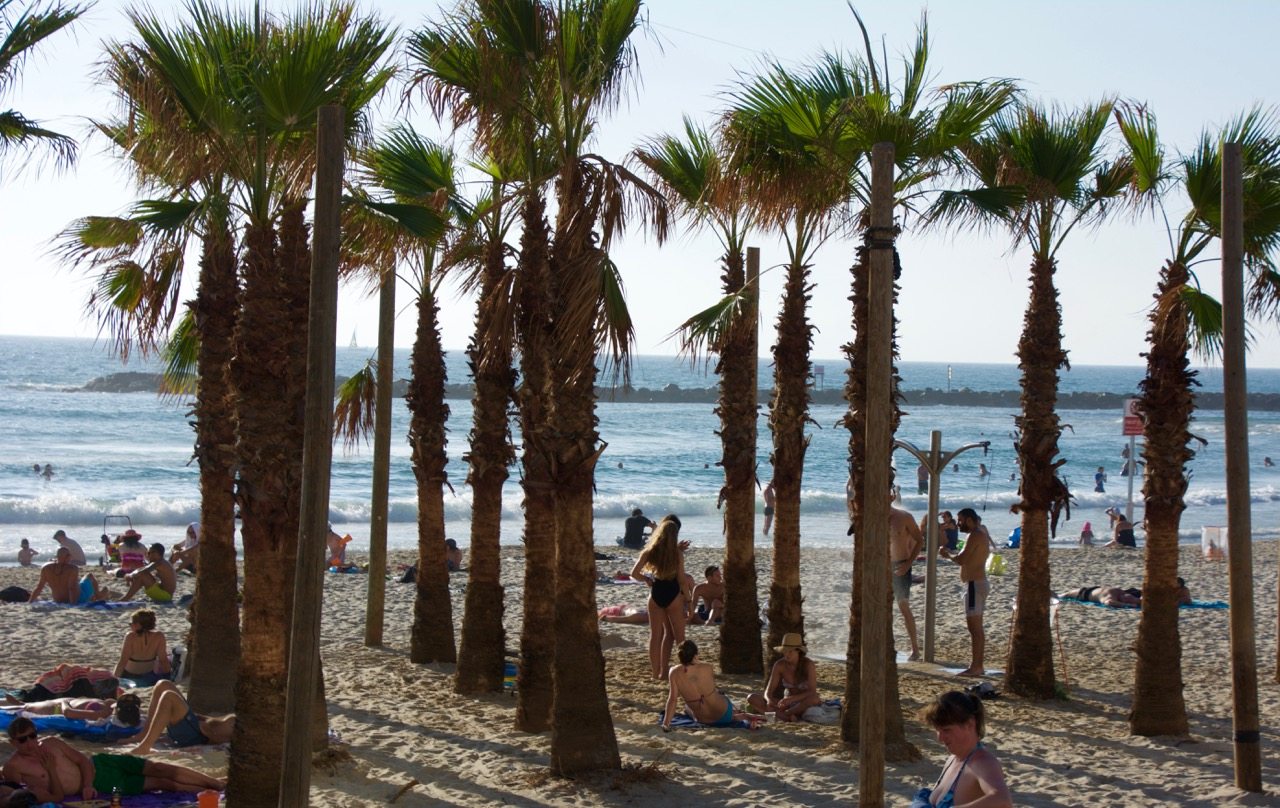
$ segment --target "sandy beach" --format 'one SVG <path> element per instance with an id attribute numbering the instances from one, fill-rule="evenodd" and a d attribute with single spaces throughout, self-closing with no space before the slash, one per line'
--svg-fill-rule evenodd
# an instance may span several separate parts
<path id="1" fill-rule="evenodd" d="M 660 731 L 655 720 L 667 693 L 648 677 L 646 626 L 602 625 L 612 715 L 624 765 L 623 772 L 567 782 L 548 776 L 548 738 L 513 731 L 514 695 L 461 698 L 450 691 L 451 666 L 418 666 L 407 660 L 413 587 L 388 582 L 384 648 L 363 647 L 365 577 L 358 575 L 327 575 L 323 629 L 323 652 L 331 722 L 350 755 L 312 773 L 312 803 L 331 806 L 383 804 L 414 779 L 396 805 L 671 805 L 681 803 L 731 806 L 856 804 L 858 789 L 857 754 L 840 743 L 837 726 L 772 724 L 756 732 L 736 730 Z M 1233 787 L 1227 611 L 1182 610 L 1181 624 L 1190 737 L 1146 739 L 1128 735 L 1127 718 L 1138 613 L 1069 603 L 1058 612 L 1064 658 L 1056 656 L 1058 677 L 1068 685 L 1068 700 L 1034 703 L 1003 694 L 989 705 L 987 742 L 1000 758 L 1018 805 L 1280 805 L 1280 765 L 1272 752 L 1280 715 L 1280 686 L 1275 685 L 1277 546 L 1263 542 L 1254 549 L 1264 794 L 1246 794 Z M 127 612 L 2 605 L 0 616 L 9 639 L 3 684 L 17 688 L 61 661 L 111 669 L 128 622 Z M 905 806 L 918 786 L 934 781 L 946 753 L 913 714 L 935 694 L 960 684 L 949 672 L 969 662 L 956 568 L 940 565 L 937 664 L 901 664 L 900 682 L 909 738 L 922 752 L 922 760 L 886 767 L 887 804 Z M 847 636 L 851 551 L 823 549 L 804 551 L 803 572 L 807 639 L 825 697 L 843 693 L 843 666 L 826 658 L 842 657 Z M 1086 548 L 1051 552 L 1053 588 L 1106 584 L 1139 586 L 1142 578 L 1142 552 Z M 1003 665 L 1017 580 L 1017 551 L 1005 551 L 1010 573 L 994 580 L 987 619 L 989 669 Z M 1197 600 L 1227 599 L 1227 565 L 1201 559 L 1197 548 L 1184 547 L 1180 566 Z M 522 566 L 519 548 L 503 548 L 508 647 L 518 646 Z M 160 746 L 157 756 L 216 774 L 225 773 L 226 753 L 222 749 L 172 750 Z M 598 605 L 644 605 L 648 591 L 639 585 L 600 585 Z M 161 607 L 158 624 L 174 644 L 186 632 L 185 610 Z M 719 683 L 735 702 L 762 684 L 755 676 L 720 676 Z M 688 631 L 709 662 L 717 657 L 717 629 L 694 626 Z M 686 566 L 697 576 L 705 565 L 721 561 L 722 549 L 693 547 Z M 602 573 L 629 569 L 634 554 L 614 548 L 599 548 L 615 558 L 599 562 Z M 36 569 L 0 569 L 0 586 L 35 584 Z M 460 628 L 466 573 L 452 576 L 455 615 Z M 761 587 L 768 589 L 769 547 L 757 545 Z M 923 626 L 924 591 L 917 585 L 911 596 L 917 619 Z M 899 649 L 907 647 L 899 619 L 894 624 Z M 178 594 L 192 591 L 193 581 L 183 578 Z M 397 551 L 391 566 L 411 559 Z"/>

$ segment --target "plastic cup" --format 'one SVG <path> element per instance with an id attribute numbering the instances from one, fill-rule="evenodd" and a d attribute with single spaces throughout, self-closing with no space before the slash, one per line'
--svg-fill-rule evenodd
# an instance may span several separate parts
<path id="1" fill-rule="evenodd" d="M 197 804 L 198 808 L 218 808 L 220 795 L 219 792 L 212 790 L 205 790 L 197 793 Z"/>

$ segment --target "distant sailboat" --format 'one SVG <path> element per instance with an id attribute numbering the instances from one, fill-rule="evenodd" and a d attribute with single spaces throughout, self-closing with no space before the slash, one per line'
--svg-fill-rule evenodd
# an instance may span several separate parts
<path id="1" fill-rule="evenodd" d="M 353 333 L 349 345 L 350 348 L 358 348 L 359 346 L 357 341 L 356 330 L 353 329 Z"/>

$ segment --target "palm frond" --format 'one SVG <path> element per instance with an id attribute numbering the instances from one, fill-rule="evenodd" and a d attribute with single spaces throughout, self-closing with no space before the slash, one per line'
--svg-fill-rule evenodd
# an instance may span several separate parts
<path id="1" fill-rule="evenodd" d="M 1189 337 L 1193 352 L 1200 357 L 1208 361 L 1221 359 L 1223 331 L 1222 306 L 1220 302 L 1189 283 L 1179 290 L 1179 298 L 1187 313 L 1189 330 Z"/>
<path id="2" fill-rule="evenodd" d="M 711 353 L 715 353 L 742 320 L 751 315 L 751 302 L 759 290 L 748 283 L 736 292 L 723 296 L 711 306 L 691 316 L 668 336 L 667 340 L 676 339 L 678 346 L 678 355 L 688 358 L 694 366 Z"/>
<path id="3" fill-rule="evenodd" d="M 374 427 L 377 382 L 376 377 L 377 360 L 370 358 L 361 370 L 343 382 L 337 389 L 334 417 L 334 437 L 343 441 L 344 452 L 358 451 L 360 442 L 367 442 Z"/>
<path id="4" fill-rule="evenodd" d="M 625 387 L 630 385 L 631 350 L 634 343 L 634 325 L 626 301 L 623 282 L 618 266 L 607 255 L 602 253 L 598 266 L 600 296 L 597 351 L 603 358 L 604 371 L 611 375 L 615 385 L 620 376 Z"/>
<path id="5" fill-rule="evenodd" d="M 164 363 L 164 369 L 161 378 L 161 395 L 169 398 L 190 397 L 196 394 L 198 383 L 198 362 L 200 337 L 192 308 L 188 306 L 184 310 L 170 335 L 161 348 L 161 357 Z"/>

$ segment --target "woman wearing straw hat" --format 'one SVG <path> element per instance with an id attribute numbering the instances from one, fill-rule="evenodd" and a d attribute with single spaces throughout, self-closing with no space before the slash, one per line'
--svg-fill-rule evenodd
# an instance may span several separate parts
<path id="1" fill-rule="evenodd" d="M 799 633 L 786 633 L 781 644 L 773 649 L 783 656 L 774 663 L 764 694 L 752 693 L 748 698 L 749 703 L 756 712 L 774 712 L 779 721 L 798 721 L 805 711 L 822 703 L 817 688 L 816 664 L 806 656 L 807 649 Z"/>

